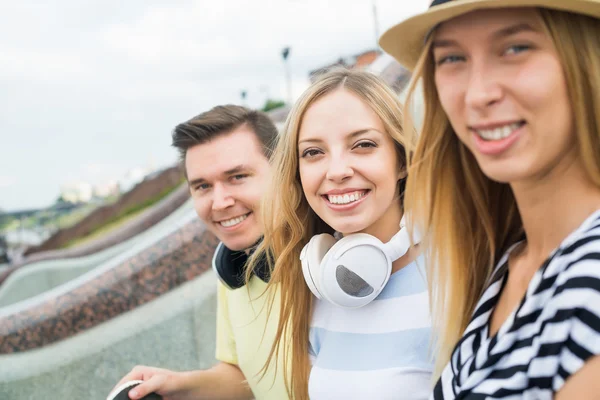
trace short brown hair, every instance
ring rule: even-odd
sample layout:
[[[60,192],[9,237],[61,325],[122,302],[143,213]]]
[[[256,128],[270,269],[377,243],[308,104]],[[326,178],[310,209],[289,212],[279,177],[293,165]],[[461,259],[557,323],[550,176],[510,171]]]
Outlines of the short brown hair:
[[[204,144],[217,137],[225,135],[246,124],[254,132],[260,143],[265,157],[270,159],[277,141],[278,132],[274,124],[268,116],[263,112],[236,105],[220,105],[196,116],[191,119],[176,126],[172,133],[172,145],[179,151],[182,163],[185,164],[187,150],[199,144]]]

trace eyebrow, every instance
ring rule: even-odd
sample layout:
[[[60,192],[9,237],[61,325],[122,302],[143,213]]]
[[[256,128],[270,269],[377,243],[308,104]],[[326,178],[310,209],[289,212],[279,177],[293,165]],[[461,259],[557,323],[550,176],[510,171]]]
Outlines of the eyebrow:
[[[371,131],[378,132],[380,132],[376,129],[372,128],[365,128],[352,132],[345,137],[348,139],[353,139],[366,133]],[[318,138],[308,138],[298,142],[300,143],[297,144],[306,143],[318,143],[323,142],[323,140]]]
[[[223,176],[229,176],[233,175],[238,174],[241,172],[250,171],[253,169],[247,165],[243,164],[241,164],[225,171],[220,175]],[[189,181],[189,186],[193,186],[206,182],[206,178],[200,177]]]
[[[237,174],[241,172],[247,171],[252,169],[247,165],[243,164],[240,164],[224,172],[223,175],[227,176]]]
[[[527,23],[519,23],[499,30],[492,35],[495,38],[501,38],[510,36],[518,33],[525,32],[539,32]]]
[[[499,39],[517,34],[523,32],[539,32],[527,23],[519,23],[501,29],[493,33],[491,36],[494,39]],[[432,44],[432,49],[441,48],[447,47],[458,46],[458,42],[454,40],[449,40],[442,39],[440,40],[434,40]]]

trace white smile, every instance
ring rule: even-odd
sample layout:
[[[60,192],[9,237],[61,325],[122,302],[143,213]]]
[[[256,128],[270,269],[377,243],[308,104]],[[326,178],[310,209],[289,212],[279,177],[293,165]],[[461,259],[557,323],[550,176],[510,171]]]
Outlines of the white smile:
[[[333,204],[349,204],[359,200],[366,195],[367,191],[366,190],[362,191],[358,191],[354,192],[346,193],[342,195],[327,195],[327,199]]]
[[[525,124],[522,122],[517,122],[500,127],[492,129],[474,129],[475,132],[483,139],[487,141],[491,141],[504,139],[508,137],[515,131]]]
[[[232,227],[237,225],[244,221],[250,214],[246,214],[241,216],[230,219],[229,220],[219,221],[219,224],[224,227]]]

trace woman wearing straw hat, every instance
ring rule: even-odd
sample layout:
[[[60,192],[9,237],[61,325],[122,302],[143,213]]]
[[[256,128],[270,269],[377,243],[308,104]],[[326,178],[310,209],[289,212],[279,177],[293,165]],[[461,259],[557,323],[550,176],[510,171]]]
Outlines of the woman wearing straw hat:
[[[439,330],[436,345],[438,381],[432,398],[437,399],[525,398],[532,399],[600,399],[600,177],[600,0],[435,0],[427,12],[400,23],[381,36],[381,47],[415,72],[412,88],[422,80],[425,106],[424,121],[410,171],[405,204],[424,236],[422,242],[430,268],[433,317]]]

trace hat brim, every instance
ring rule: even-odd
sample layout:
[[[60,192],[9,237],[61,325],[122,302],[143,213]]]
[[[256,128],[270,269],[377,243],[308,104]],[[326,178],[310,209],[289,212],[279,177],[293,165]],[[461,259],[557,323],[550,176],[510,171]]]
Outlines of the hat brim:
[[[379,43],[382,49],[391,55],[401,64],[412,71],[416,65],[424,46],[427,34],[440,23],[470,12],[477,10],[501,8],[526,7],[539,7],[582,14],[600,18],[600,0],[459,0],[455,0],[434,7],[423,13],[410,18],[392,27],[381,36]]]

